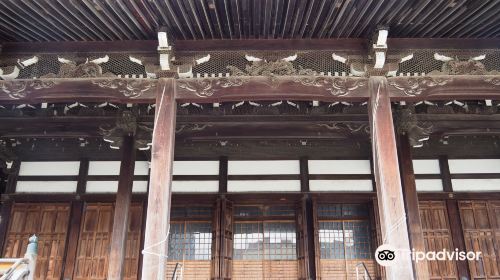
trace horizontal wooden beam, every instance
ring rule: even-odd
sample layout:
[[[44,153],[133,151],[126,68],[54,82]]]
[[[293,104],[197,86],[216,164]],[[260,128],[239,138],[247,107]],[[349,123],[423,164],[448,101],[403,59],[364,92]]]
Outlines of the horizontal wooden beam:
[[[176,40],[175,49],[179,52],[245,50],[249,51],[264,50],[340,50],[352,52],[364,53],[368,52],[369,40],[360,38],[341,38],[337,39],[254,39],[232,40]],[[7,42],[2,44],[2,54],[11,55],[17,55],[39,53],[108,53],[124,52],[131,53],[157,53],[158,40],[134,40],[132,41],[58,42]],[[500,39],[434,38],[388,38],[389,49],[406,49],[410,50],[419,49],[497,49],[500,44]]]
[[[283,77],[245,76],[234,76],[230,77],[176,79],[176,101],[181,102],[188,102],[205,103],[271,100],[323,101],[328,102],[342,101],[357,102],[368,100],[367,78],[327,76],[289,76]],[[152,79],[90,78],[92,79],[40,79],[0,81],[0,104],[7,104],[73,102],[101,102],[106,101],[118,103],[154,103],[158,80]],[[441,76],[415,76],[393,77],[388,78],[388,91],[391,101],[452,100],[480,100],[485,99],[500,100],[500,75],[443,75]]]

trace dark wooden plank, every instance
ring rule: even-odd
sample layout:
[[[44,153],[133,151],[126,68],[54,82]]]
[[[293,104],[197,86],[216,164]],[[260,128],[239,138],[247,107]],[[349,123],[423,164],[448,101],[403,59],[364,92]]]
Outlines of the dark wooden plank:
[[[369,102],[371,132],[372,138],[372,149],[374,166],[375,178],[377,185],[377,196],[381,223],[381,229],[384,243],[390,245],[399,250],[410,250],[408,230],[398,162],[396,143],[387,79],[383,77],[370,77],[369,82],[370,101]],[[386,268],[387,279],[391,280],[402,279],[415,279],[411,259],[409,254],[399,254],[395,265]]]
[[[460,217],[460,211],[458,201],[454,200],[446,200],[446,204],[448,215],[452,240],[454,248],[456,248],[460,251],[466,251],[465,240],[464,236],[463,229]],[[469,267],[467,261],[456,261],[459,279],[469,279],[470,275]]]
[[[228,158],[224,156],[219,159],[219,179],[218,177],[219,183],[219,193],[225,193],[227,192],[228,174]]]
[[[0,252],[3,252],[8,230],[10,218],[11,215],[13,202],[10,200],[6,200],[1,203],[0,216]]]
[[[306,157],[301,157],[300,160],[300,173],[301,191],[304,192],[309,192],[309,177],[308,158]]]
[[[403,193],[409,228],[408,228],[411,247],[417,251],[425,252],[426,251],[419,209],[419,205],[412,159],[411,147],[409,142],[408,135],[399,135],[399,156],[401,173],[403,189]],[[429,279],[429,269],[426,259],[418,262],[413,261],[414,268],[416,273],[416,279],[426,280]]]
[[[448,192],[453,192],[451,177],[448,160],[448,157],[445,155],[443,155],[439,157],[439,163],[443,187],[443,191]]]
[[[10,173],[7,178],[5,193],[7,194],[11,194],[15,193],[17,182],[19,176],[21,161],[17,159],[18,160],[15,160],[11,168]]]
[[[144,248],[143,252],[142,279],[161,280],[165,279],[165,263],[164,259],[167,254],[167,240],[170,218],[172,173],[175,136],[176,110],[176,103],[174,99],[176,83],[174,79],[164,79],[159,80],[156,103],[155,122],[152,142],[150,184],[148,194],[148,205],[146,222]]]
[[[89,166],[89,160],[87,159],[82,159],[81,158],[80,163],[77,186],[77,191],[76,189],[77,194],[81,194],[85,193],[87,179]]]
[[[124,265],[126,245],[129,221],[129,216],[132,192],[135,162],[135,140],[133,136],[125,136],[123,140],[122,148],[122,158],[120,168],[120,176],[116,198],[112,233],[111,236],[110,253],[109,257],[107,278],[119,280],[123,278],[125,268]]]
[[[63,280],[68,280],[73,279],[74,271],[76,265],[76,261],[80,229],[81,221],[83,212],[84,202],[80,201],[73,201],[71,205],[70,220],[68,231],[66,246],[65,260],[63,270]]]

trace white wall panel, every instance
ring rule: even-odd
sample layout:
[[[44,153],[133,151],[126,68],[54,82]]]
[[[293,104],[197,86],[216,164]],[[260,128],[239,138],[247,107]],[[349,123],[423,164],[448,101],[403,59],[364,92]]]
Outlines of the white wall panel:
[[[219,161],[175,161],[173,168],[173,175],[219,175]]]
[[[121,161],[89,161],[89,168],[88,175],[119,175]],[[149,175],[149,165],[147,161],[136,161],[134,171],[134,175]]]
[[[86,187],[86,193],[116,193],[118,189],[118,181],[88,181]],[[143,193],[147,192],[147,181],[134,181],[133,184],[132,192],[135,193]]]
[[[424,160],[413,160],[413,165],[414,173],[417,174],[438,174],[442,173],[440,171],[439,160],[435,159],[426,160],[428,159]]]
[[[454,174],[465,173],[500,173],[500,159],[453,159],[449,161],[450,173]]]
[[[442,179],[417,179],[416,182],[416,189],[418,192],[435,191],[440,192],[438,191],[443,191]]]
[[[345,192],[368,191],[373,191],[373,187],[372,180],[309,180],[309,187],[310,191],[322,191],[341,192]]]
[[[453,191],[459,192],[466,191],[474,192],[495,191],[500,191],[500,179],[452,179]]]
[[[300,180],[232,180],[228,182],[228,192],[293,192],[300,191]]]
[[[187,193],[210,192],[210,193],[214,192],[218,192],[219,186],[219,181],[173,181],[172,184],[172,192],[179,193]]]
[[[370,160],[308,160],[309,168],[309,174],[371,174]]]
[[[76,192],[77,186],[77,181],[18,181],[16,187],[16,192],[19,193],[72,193]]]
[[[300,174],[300,164],[299,160],[268,160],[264,161],[228,161],[228,175],[272,175],[274,174],[279,175],[296,174]]]
[[[21,162],[19,174],[21,176],[51,176],[55,175],[64,176],[71,176],[79,174],[79,169],[80,161],[58,161],[36,162],[26,162]]]

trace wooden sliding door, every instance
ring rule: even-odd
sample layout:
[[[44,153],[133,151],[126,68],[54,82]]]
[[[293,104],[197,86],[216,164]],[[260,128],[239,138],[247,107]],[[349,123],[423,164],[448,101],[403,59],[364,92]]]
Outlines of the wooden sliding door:
[[[213,240],[212,217],[213,207],[209,206],[195,206],[177,207],[172,207],[170,228],[169,232],[167,269],[166,274],[166,279],[171,279],[177,266],[177,271],[178,279],[189,280],[207,280],[211,279],[212,271],[212,248]]]
[[[297,230],[295,220],[295,209],[291,206],[235,206],[234,211],[235,218],[233,236],[233,270],[232,280],[245,279],[299,279],[299,263],[297,255]]]
[[[445,249],[448,251],[454,251],[453,242],[451,233],[446,205],[445,201],[421,201],[419,204],[419,208],[426,251],[441,251]],[[458,277],[456,261],[439,261],[436,260],[432,261],[428,261],[430,279],[445,280],[458,279]]]
[[[500,201],[489,201],[479,200],[477,201],[460,201],[459,205],[466,246],[467,251],[474,251],[483,253],[481,257],[478,261],[469,261],[469,267],[472,279],[479,279],[483,280],[500,279]]]
[[[110,241],[113,222],[114,206],[110,203],[88,203],[85,207],[80,232],[74,280],[105,280],[108,269],[108,261]],[[130,210],[129,227],[125,260],[125,270],[124,279],[138,279],[138,265],[140,253],[140,240],[143,214],[142,204],[136,203],[132,203]]]
[[[70,208],[69,203],[60,204],[48,203],[15,203],[13,206],[3,254],[4,258],[18,258],[24,256],[28,242],[28,238],[35,233],[39,237],[37,265],[36,270],[35,279],[39,280],[50,279],[60,279],[62,274],[63,258],[64,258],[69,217]]]
[[[317,217],[316,227],[317,235],[316,246],[319,246],[319,265],[317,271],[317,279],[329,279],[356,280],[356,266],[362,263],[365,265],[372,279],[376,279],[376,264],[373,257],[374,251],[371,243],[372,239],[368,209],[367,205],[355,204],[318,204],[316,209]],[[361,274],[363,269],[359,269]]]

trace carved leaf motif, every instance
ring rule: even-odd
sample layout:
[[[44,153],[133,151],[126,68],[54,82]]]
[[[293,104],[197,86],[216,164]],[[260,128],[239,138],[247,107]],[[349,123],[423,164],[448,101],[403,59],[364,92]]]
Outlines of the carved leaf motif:
[[[56,82],[52,80],[12,80],[8,81],[0,81],[0,89],[5,93],[12,99],[20,99],[26,97],[26,92],[30,90],[37,90],[54,87],[56,84]]]
[[[500,86],[500,78],[496,77],[494,78],[488,78],[484,79],[484,81],[494,85],[495,86]]]
[[[336,96],[346,96],[352,91],[358,88],[366,85],[366,82],[362,80],[359,80],[346,77],[324,77],[320,76],[318,77],[310,76],[305,77],[299,77],[294,81],[303,85],[308,86],[319,87],[323,87],[333,95]]]
[[[199,97],[209,97],[213,95],[215,91],[221,88],[237,87],[241,86],[249,80],[238,77],[224,77],[222,78],[213,78],[197,79],[190,81],[179,81],[179,87],[195,93]]]
[[[426,90],[433,87],[446,85],[448,83],[452,81],[452,79],[441,78],[437,77],[414,77],[416,78],[397,79],[393,80],[389,80],[389,85],[392,86],[401,91],[408,96],[417,96],[421,94]]]
[[[116,89],[126,97],[133,98],[137,98],[141,96],[145,92],[156,87],[156,83],[152,80],[142,79],[126,80],[120,79],[109,79],[105,80],[95,80],[91,82],[97,85],[100,87],[105,88]]]

